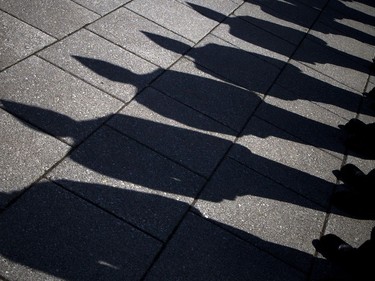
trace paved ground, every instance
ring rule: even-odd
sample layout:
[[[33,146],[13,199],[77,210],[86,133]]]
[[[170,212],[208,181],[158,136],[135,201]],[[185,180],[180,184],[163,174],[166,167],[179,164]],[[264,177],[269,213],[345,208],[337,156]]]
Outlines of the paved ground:
[[[78,0],[0,0],[1,41],[0,48],[0,279],[11,280],[319,280],[337,273],[314,249],[312,241],[327,233],[335,233],[354,246],[359,246],[368,238],[375,221],[351,216],[330,205],[331,192],[341,187],[332,172],[346,163],[355,163],[366,173],[375,167],[374,161],[362,158],[345,149],[343,132],[337,126],[357,117],[366,122],[375,122],[374,115],[362,93],[375,87],[375,76],[370,76],[370,66],[375,53],[375,8],[370,1],[308,0],[265,1],[257,0],[114,0],[100,1]]]

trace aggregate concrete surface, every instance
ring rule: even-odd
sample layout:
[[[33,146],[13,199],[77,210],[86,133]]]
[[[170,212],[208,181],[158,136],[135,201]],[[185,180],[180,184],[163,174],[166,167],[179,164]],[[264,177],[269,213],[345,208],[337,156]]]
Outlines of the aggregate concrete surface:
[[[350,280],[344,271],[329,262],[315,250],[312,241],[327,233],[334,233],[356,248],[369,239],[375,219],[354,216],[331,205],[331,195],[343,184],[331,173],[347,163],[353,163],[366,173],[375,168],[375,162],[345,148],[343,131],[338,127],[356,117],[367,123],[375,122],[375,111],[363,93],[375,88],[375,77],[371,69],[375,52],[375,4],[370,0],[101,0],[0,0],[0,280],[317,280]]]

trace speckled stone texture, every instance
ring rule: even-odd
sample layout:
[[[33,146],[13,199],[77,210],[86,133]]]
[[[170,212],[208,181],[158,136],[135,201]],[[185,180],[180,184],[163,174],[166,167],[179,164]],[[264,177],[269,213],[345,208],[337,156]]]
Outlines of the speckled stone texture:
[[[182,224],[173,238],[157,262],[152,268],[146,279],[147,281],[154,280],[251,280],[304,280],[304,275],[300,272],[282,262],[250,245],[218,227],[193,214],[189,214]]]
[[[93,11],[101,15],[104,15],[127,3],[131,1],[132,0],[111,0],[107,1],[97,0],[75,0],[73,1]]]
[[[192,173],[178,165],[168,160],[151,150],[109,128],[105,127],[92,136],[69,157],[54,169],[48,176],[52,180],[57,181],[65,187],[97,204],[103,208],[158,238],[165,240],[184,214],[203,185],[204,179]]]
[[[325,208],[313,203],[305,198],[250,169],[236,161],[229,158],[224,160],[200,196],[199,200],[195,206],[206,218],[219,222],[230,231],[261,248],[270,252],[279,258],[293,265],[302,271],[308,272],[310,267],[314,250],[311,244],[312,240],[319,235],[325,216]],[[273,242],[289,249],[300,249],[292,255],[284,248],[272,247]]]
[[[181,36],[170,31],[139,15],[127,9],[121,8],[96,22],[88,26],[88,29],[134,53],[151,62],[164,68],[168,67],[174,62],[194,44]],[[166,43],[167,47],[158,44],[148,37],[151,35],[156,34],[162,38]]]
[[[24,123],[0,108],[0,155],[0,209],[21,193],[25,189],[40,177],[58,161],[60,161],[68,152],[71,147],[46,134],[38,131],[28,124]]]
[[[160,73],[160,69],[156,66],[129,52],[102,38],[87,30],[80,30],[80,31],[39,53],[41,57],[61,67],[65,70],[77,76],[117,98],[125,102],[129,102],[135,95]]]
[[[135,0],[125,6],[135,12],[149,19],[174,32],[179,34],[193,42],[197,42],[202,39],[205,35],[211,31],[211,29],[217,25],[216,21],[209,19],[205,16],[195,11],[191,8],[176,1],[160,0]]]
[[[1,245],[0,274],[10,279],[35,280],[74,280],[107,279],[110,275],[112,280],[138,280],[150,263],[161,246],[160,242],[133,228],[129,225],[79,198],[67,191],[49,182],[43,181],[36,185],[0,217],[0,226],[2,230],[0,234]]]
[[[303,142],[283,131],[266,122],[254,117],[249,123],[245,129],[242,136],[232,148],[229,155],[241,163],[274,180],[321,205],[327,207],[329,203],[329,197],[332,192],[335,179],[331,172],[331,167],[335,168],[340,166],[341,160],[323,151]]]
[[[45,61],[37,57],[33,56],[10,68],[0,74],[0,78],[3,91],[0,92],[0,105],[7,110],[28,121],[37,127],[40,128],[72,145],[77,144],[83,140],[89,134],[103,123],[107,118],[121,107],[122,103],[101,91],[87,84]]]
[[[199,65],[204,67],[236,84],[256,93],[264,94],[273,83],[280,71],[276,66],[261,59],[259,54],[255,55],[240,49],[223,40],[209,34],[186,55],[196,63],[198,68]]]
[[[109,124],[120,131],[146,145],[197,173],[206,177],[208,177],[231,145],[235,137],[232,130],[181,104],[153,89],[147,89],[140,96],[111,120]]]
[[[100,16],[71,1],[67,0],[53,1],[55,0],[30,0],[26,2],[19,0],[10,1],[6,0],[0,0],[0,8],[35,27],[56,38],[61,38],[71,33],[85,25],[99,18]]]
[[[1,39],[0,44],[0,70],[1,70],[15,63],[49,44],[53,43],[55,39],[10,15],[0,11],[0,35]]]
[[[193,108],[238,132],[242,129],[249,117],[254,111],[256,107],[261,101],[260,96],[243,88],[219,78],[213,72],[206,70],[200,70],[192,61],[185,59],[181,59],[157,80],[151,85],[171,97]]]
[[[60,0],[0,0],[0,256],[0,280],[182,280],[305,280],[313,281],[349,279],[344,268],[340,270],[316,251],[313,241],[328,233],[336,234],[353,246],[359,246],[367,239],[375,220],[340,210],[331,197],[334,192],[346,188],[333,173],[347,163],[356,164],[365,174],[375,168],[375,161],[345,148],[346,136],[339,126],[356,117],[366,123],[375,122],[373,104],[364,93],[375,87],[374,69],[369,69],[375,52],[374,6],[371,1],[319,0]]]

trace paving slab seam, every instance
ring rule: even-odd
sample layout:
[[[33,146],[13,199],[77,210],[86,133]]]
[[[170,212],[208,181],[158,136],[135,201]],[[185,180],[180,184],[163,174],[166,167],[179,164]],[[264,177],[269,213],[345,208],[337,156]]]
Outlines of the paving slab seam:
[[[219,120],[218,120],[204,112],[201,111],[197,109],[192,106],[181,101],[172,96],[168,95],[169,94],[162,90],[157,88],[151,84],[149,87],[153,89],[170,98],[175,101],[175,102],[185,106],[186,107],[192,110],[219,124],[223,126],[232,131],[233,134],[237,134],[240,133],[223,122]],[[251,94],[250,91],[249,94]]]
[[[179,36],[183,38],[191,43],[195,44],[195,42],[186,37],[185,36],[178,33],[174,31],[167,28],[168,27],[163,26],[156,22],[151,19],[148,18],[127,7],[128,4],[132,3],[132,1],[123,6],[123,8],[124,8],[133,13],[143,18],[144,19],[153,23],[164,29],[168,30],[170,32],[174,33],[174,34]],[[182,3],[175,1],[181,5],[183,5]],[[176,0],[171,0],[174,1]]]
[[[271,62],[255,53],[251,53],[247,51],[244,50],[244,51],[248,53],[253,57],[255,57],[260,60],[279,69],[283,69],[285,65],[287,62],[284,63],[282,67],[279,66],[274,63]],[[215,37],[218,39],[223,41],[229,44],[235,48],[241,50],[243,50],[239,47],[230,42],[229,41],[214,34],[211,34],[210,32],[210,36]],[[233,83],[236,83],[234,82],[230,81]],[[274,83],[273,81],[272,85]]]
[[[48,169],[40,176],[33,182],[29,185],[25,187],[20,191],[19,191],[17,195],[10,199],[9,202],[6,203],[4,207],[0,208],[0,215],[1,215],[7,210],[12,207],[12,205],[16,203],[18,200],[19,199],[29,191],[33,186],[39,184],[37,183],[46,178],[44,177],[63,161],[67,157],[71,154],[71,151],[75,148],[73,148],[69,150],[67,154],[54,164]]]
[[[174,160],[169,158],[163,154],[137,140],[114,128],[107,123],[116,115],[138,97],[143,91],[149,87],[155,89],[163,94],[184,105],[200,113],[214,121],[219,123],[231,129],[231,128],[215,119],[205,114],[194,108],[179,101],[158,89],[153,86],[154,82],[173,66],[183,58],[185,54],[193,48],[201,41],[209,35],[216,36],[210,33],[221,23],[219,23],[198,42],[193,46],[189,49],[178,59],[171,65],[167,68],[160,68],[165,71],[163,71],[146,85],[141,89],[138,90],[136,94],[132,97],[130,101],[125,102],[120,99],[115,97],[107,92],[95,86],[81,78],[77,77],[77,76],[45,59],[44,60],[67,73],[96,88],[114,98],[122,102],[123,104],[118,111],[112,114],[108,119],[76,145],[71,149],[69,150],[68,154],[63,157],[56,163],[46,172],[37,180],[20,193],[21,194],[12,200],[10,205],[6,205],[4,210],[0,210],[0,214],[27,192],[41,179],[45,179],[48,172],[55,168],[60,163],[70,155],[97,131],[106,126],[114,130],[128,138],[133,140],[139,144],[148,148],[165,158],[186,169],[193,173],[198,175],[205,179],[206,181],[202,186],[192,202],[176,225],[171,233],[168,237],[167,241],[165,242],[156,237],[142,229],[136,226],[108,210],[100,206],[96,203],[91,201],[71,190],[64,187],[56,182],[52,181],[60,187],[74,195],[84,200],[91,205],[93,205],[129,225],[134,228],[151,237],[162,243],[162,248],[158,251],[156,255],[145,272],[142,276],[141,281],[148,277],[147,276],[152,268],[158,260],[163,253],[165,249],[180,227],[189,212],[197,216],[201,217],[210,223],[213,224],[229,233],[230,233],[248,244],[249,244],[268,254],[281,261],[285,264],[294,268],[301,272],[304,272],[280,258],[277,257],[268,251],[260,248],[248,241],[240,237],[231,231],[222,227],[216,222],[209,219],[205,218],[201,215],[195,212],[193,207],[196,203],[199,197],[210,181],[210,180],[216,172],[218,168],[227,157],[232,159],[242,165],[254,171],[259,174],[260,173],[248,167],[244,164],[239,162],[228,155],[228,153],[230,150],[236,143],[247,125],[254,116],[256,116],[266,122],[273,126],[278,127],[273,124],[264,120],[256,115],[256,111],[262,103],[272,87],[276,82],[282,72],[288,64],[292,56],[288,60],[285,64],[280,72],[276,78],[271,84],[259,102],[256,107],[250,115],[244,125],[241,129],[236,136],[235,140],[231,142],[231,144],[223,156],[214,168],[208,177],[203,176],[192,170],[186,167],[182,164]],[[87,29],[87,27],[90,23],[77,30],[49,45],[38,51],[15,63],[12,66],[25,59],[33,55],[43,59],[37,54],[42,50],[62,40],[83,29],[84,29],[96,34],[96,33],[92,31]],[[323,235],[326,229],[331,214],[328,210],[325,214],[325,218],[324,223],[322,229],[321,235]],[[312,202],[312,200],[285,186],[277,182],[277,183],[299,195]],[[113,12],[118,9],[122,8],[126,8],[126,5],[134,1],[131,1],[111,11],[106,14],[107,15]],[[356,117],[358,117],[360,109],[364,99],[363,95],[361,100]],[[310,265],[309,271],[307,275],[310,277],[313,267],[313,261]],[[347,158],[347,152],[345,152],[341,167],[346,162]],[[276,183],[276,181],[264,175],[261,175],[266,177]],[[299,138],[279,128],[283,131],[299,139]],[[146,59],[140,56],[133,53],[135,55],[147,61]],[[0,275],[0,280],[7,280]],[[182,35],[170,30],[168,30],[180,36]],[[317,252],[315,250],[314,257],[317,257]],[[106,15],[104,15],[95,21],[98,21]],[[103,38],[113,44],[118,45],[108,40],[108,39]],[[369,82],[369,77],[367,80],[366,88]],[[342,160],[338,156],[332,155],[339,159]],[[309,32],[307,32],[304,37],[305,38]],[[120,47],[126,50],[125,47],[118,46]],[[42,130],[43,133],[50,134]],[[152,21],[150,19],[146,18],[148,21]],[[322,150],[330,155],[327,151]],[[9,113],[14,116],[16,114]],[[71,0],[72,2],[76,3],[75,1]],[[180,3],[183,5],[188,6],[182,3]],[[186,57],[184,57],[187,59],[192,60]],[[326,4],[331,1],[327,1]],[[224,21],[228,17],[225,17]],[[301,40],[299,46],[303,40]],[[16,116],[18,119],[22,119]],[[84,7],[89,10],[91,9]],[[321,150],[323,149],[316,147]],[[298,47],[294,50],[296,51]],[[226,81],[227,79],[223,77]],[[336,181],[337,186],[338,181]],[[221,40],[225,39],[220,38]],[[330,76],[324,75],[328,77]],[[309,101],[313,103],[315,102]],[[162,28],[166,29],[165,27]],[[99,34],[96,35],[100,36]],[[329,78],[333,79],[332,77]]]
[[[180,226],[190,212],[196,213],[194,211],[194,207],[196,204],[200,196],[222,163],[227,157],[231,157],[228,155],[231,149],[236,143],[236,142],[244,129],[245,129],[247,124],[255,113],[256,109],[255,109],[243,126],[239,133],[236,137],[231,143],[227,150],[223,155],[221,159],[220,159],[203,185],[199,191],[194,198],[193,202],[190,205],[173,229],[163,245],[161,249],[155,257],[149,268],[145,271],[145,273],[141,279],[139,280],[143,281],[147,276],[147,275],[153,266],[157,261],[167,246],[169,242],[177,231]],[[261,103],[260,101],[256,107],[257,109],[260,105]]]
[[[266,253],[276,259],[302,273],[304,274],[308,273],[303,271],[294,265],[279,257],[270,251],[259,246],[254,243],[250,242],[250,241],[245,239],[233,231],[230,230],[226,228],[221,225],[216,221],[212,219],[206,218],[197,212],[193,211],[190,212],[201,218],[211,224],[212,224],[226,232],[234,236],[238,239],[245,243],[254,247],[261,251]]]
[[[57,64],[46,59],[38,54],[35,54],[35,56],[53,66],[61,70],[71,76],[93,87],[107,95],[114,99],[115,99],[120,102],[127,105],[129,103],[134,99],[134,97],[129,101],[127,102],[123,100],[109,92],[95,85],[95,84],[85,80],[81,77],[70,71],[63,68]],[[141,91],[143,90],[142,88]]]
[[[76,1],[72,0],[70,0],[70,1],[87,10],[96,14],[100,17],[101,17],[105,16],[100,14],[99,13],[92,9],[88,7],[87,7],[80,3]],[[114,11],[112,10],[107,13],[108,14],[112,12]]]
[[[279,126],[267,120],[260,116],[255,113],[255,116],[265,122],[277,128],[287,134],[294,137],[303,143],[311,146],[333,157],[334,157],[339,160],[342,160],[344,155],[342,154],[341,153],[342,157],[340,157],[329,151],[322,148],[318,146],[316,146],[312,143],[311,143],[307,140],[305,140],[292,133],[287,131]]]
[[[104,37],[99,33],[94,30],[90,29],[89,29],[85,27],[84,29],[89,32],[96,35],[97,36],[118,47],[140,58],[157,67],[158,67],[163,70],[167,70],[169,68],[163,68],[163,67],[156,64],[147,58],[145,58],[143,57],[131,50],[126,48],[126,46],[123,46]],[[132,12],[134,11],[128,10]],[[147,20],[149,19],[144,18]],[[179,34],[174,33],[177,35]],[[190,50],[189,48],[188,52]],[[160,76],[159,74],[158,78]],[[90,82],[85,82],[88,83]],[[191,43],[193,43],[192,41]],[[181,56],[183,56],[182,54]],[[162,73],[164,73],[163,71]]]
[[[328,75],[323,72],[322,72],[317,69],[313,68],[306,62],[295,60],[296,61],[301,64],[310,69],[320,74],[321,75],[325,76],[344,86],[357,93],[364,92],[366,88],[364,87],[362,91],[358,92],[358,89],[356,89],[352,86],[350,85],[344,84],[340,81],[333,77]],[[370,72],[370,68],[368,68],[367,73],[368,75]],[[293,60],[293,58],[290,58],[290,60]],[[317,43],[313,42],[316,44],[319,44]]]
[[[228,16],[224,17],[226,18],[230,15],[233,13],[234,13],[234,11],[238,9],[243,3],[240,4],[235,2],[231,0],[228,0],[231,2],[237,5],[238,5],[238,7],[233,9],[228,15]],[[187,7],[191,8],[191,6],[185,2],[182,2],[178,1],[178,2]]]
[[[232,156],[228,156],[228,158],[242,166],[252,171],[261,176],[266,178],[271,181],[281,186],[291,192],[321,207],[326,210],[328,210],[328,208],[317,201],[315,201],[303,194],[287,186],[283,183],[270,177],[269,175],[265,174],[264,174],[253,168],[239,161],[233,157]]]
[[[193,213],[196,214],[194,210],[194,206],[195,206],[200,196],[222,163],[227,157],[233,159],[228,155],[233,145],[235,145],[237,140],[243,131],[246,127],[247,123],[251,120],[256,110],[254,110],[245,123],[239,133],[236,137],[231,143],[231,144],[223,156],[218,162],[214,168],[204,184],[194,198],[193,202],[191,203],[189,207],[185,212],[168,237],[160,250],[155,257],[149,268],[145,272],[145,273],[140,280],[144,281],[147,275],[159,258],[164,251],[168,244],[179,228],[189,213]],[[257,108],[260,106],[261,102],[255,107]],[[234,234],[230,232],[225,229],[228,233]],[[252,245],[249,241],[245,242]],[[238,238],[238,235],[233,234]],[[222,229],[224,228],[218,226]],[[241,237],[240,239],[244,241]],[[203,218],[206,220],[206,218],[202,217]],[[286,262],[282,260],[284,263]]]
[[[86,24],[66,35],[60,38],[58,38],[41,29],[40,28],[33,25],[28,22],[21,19],[15,15],[11,14],[4,10],[0,8],[0,12],[1,11],[32,27],[45,34],[46,34],[54,39],[55,39],[55,41],[43,47],[10,65],[2,69],[1,72],[15,65],[20,62],[25,60],[33,55],[35,55],[40,52],[62,41],[68,37],[84,29],[95,34],[108,41],[116,45],[119,45],[115,43],[114,43],[103,37],[86,28],[88,26],[100,20],[104,17],[124,7],[125,5],[130,3],[130,2],[118,7],[104,15],[101,15],[72,0],[68,0],[80,6],[85,9],[98,15],[99,17],[98,19],[94,20],[93,21]],[[119,46],[123,49],[125,49],[123,47]],[[147,60],[145,59],[141,57],[142,59]],[[155,65],[154,63],[150,62],[151,63]]]
[[[103,124],[103,126],[102,126],[96,130],[96,131],[105,126],[127,138],[128,138],[140,145],[156,153],[160,156],[166,159],[196,175],[203,178],[206,182],[209,177],[208,177],[198,172],[191,169],[190,167],[186,166],[182,163],[175,160],[171,158],[159,151],[154,148],[143,143],[137,139],[127,134],[113,126],[112,126],[109,124]]]
[[[329,221],[332,214],[331,211],[333,207],[332,201],[332,197],[330,197],[330,201],[328,206],[328,210],[326,211],[325,216],[320,233],[319,239],[326,234],[326,230],[328,226]],[[365,96],[362,93],[359,105],[358,105],[356,114],[355,118],[358,118]],[[310,266],[308,277],[308,281],[312,277],[315,263],[318,263],[318,261],[314,259]],[[345,148],[340,168],[346,164],[348,156],[348,150],[349,149]],[[314,27],[316,21],[326,26],[327,25],[320,21],[321,14],[329,4],[330,0],[328,0],[324,8],[320,14],[318,18],[313,24]],[[368,72],[368,77],[364,87],[364,91],[366,90],[370,79],[371,74],[371,70],[369,67]],[[340,180],[336,179],[333,190],[333,194],[337,190]],[[343,85],[340,81],[338,81],[332,77],[329,76],[316,70],[314,70],[322,74],[320,75],[326,76],[332,79],[339,84]],[[315,248],[313,257],[318,257],[319,253]],[[328,109],[325,109],[342,118],[347,119],[347,118],[339,116],[338,114]],[[311,69],[306,63],[300,62],[307,67]],[[305,40],[306,35],[310,33],[311,29],[309,29],[304,38]],[[354,90],[357,94],[358,91],[349,86],[345,85]],[[317,102],[311,101],[315,104],[321,107]],[[338,13],[342,14],[339,10]],[[302,39],[300,45],[303,41]],[[315,44],[320,44],[319,42]],[[281,87],[283,86],[278,85]],[[336,49],[333,50],[336,51]]]
[[[197,213],[193,209],[189,208],[184,215],[180,222],[176,226],[172,233],[165,242],[162,246],[160,250],[155,256],[149,267],[145,272],[140,281],[144,281],[147,276],[153,267],[157,262],[165,250],[172,239],[175,233],[177,232],[186,216],[189,214],[199,217],[208,223],[213,225],[219,228],[223,231],[235,237],[244,243],[250,246],[254,247],[260,251],[266,253],[284,264],[298,271],[305,275],[307,273],[300,270],[300,269],[280,258],[275,255],[271,252],[258,246],[251,242],[242,238],[242,237],[231,231],[223,227],[215,221],[206,218]]]
[[[7,108],[0,105],[0,108],[6,112],[13,116],[20,121],[26,125],[26,126],[37,129],[39,131],[57,140],[71,147],[73,146],[66,141],[67,140],[57,138],[56,136],[50,134],[48,131],[41,127],[28,121],[28,120],[18,114],[16,113],[18,112],[12,112],[7,109]]]
[[[124,104],[118,111],[111,116],[100,126],[99,126],[90,133],[83,139],[79,142],[73,146],[65,141],[59,139],[47,132],[43,129],[38,127],[19,117],[14,114],[9,112],[5,108],[3,110],[14,116],[18,119],[28,124],[28,126],[37,128],[45,134],[54,138],[62,142],[71,147],[67,153],[58,161],[56,162],[31,184],[23,189],[21,192],[7,203],[4,208],[0,208],[0,214],[1,214],[12,205],[28,191],[32,186],[36,184],[41,180],[45,178],[50,172],[66,159],[75,151],[88,139],[99,130],[106,125],[106,121],[107,122],[113,117],[121,111],[125,106]],[[110,128],[114,130],[114,128]],[[123,133],[119,132],[123,135]]]
[[[43,179],[53,183],[59,187],[72,194],[72,195],[81,199],[90,205],[91,205],[97,208],[128,225],[140,231],[154,239],[159,242],[163,244],[165,242],[164,241],[152,234],[143,229],[136,225],[126,220],[120,216],[113,212],[103,207],[91,200],[74,191],[71,189],[66,188],[57,181],[51,180],[45,177],[43,177]]]
[[[51,34],[50,34],[45,31],[44,31],[37,27],[21,19],[15,15],[8,12],[0,8],[0,12],[1,11],[9,15],[26,24],[38,30],[38,31],[43,32],[43,33],[48,35],[56,40],[58,40],[58,38],[57,38]]]
[[[40,52],[59,42],[85,28],[85,27],[94,23],[99,20],[104,16],[97,15],[101,16],[98,19],[86,24],[78,29],[73,31],[70,33],[66,35],[61,38],[60,39],[33,25],[19,18],[15,15],[11,14],[6,11],[5,11],[0,8],[0,12],[1,11],[15,18],[21,22],[30,26],[45,34],[46,34],[56,40],[50,44],[49,44],[26,56],[12,64],[2,69],[1,72],[2,72],[11,67],[19,63]],[[118,7],[118,8],[108,13],[109,14],[121,8],[122,7]],[[69,1],[73,2],[77,4],[81,6],[81,5],[75,2],[71,0]],[[84,7],[82,7],[86,9],[88,8]],[[47,61],[50,63],[52,62]]]
[[[344,12],[338,8],[336,7],[338,6],[332,5],[334,6],[330,6],[329,8],[343,15],[343,16],[347,16],[347,13]],[[330,2],[333,0],[328,0],[328,2]],[[373,26],[372,27],[374,30],[375,28],[374,26]]]
[[[335,115],[340,118],[342,118],[349,121],[349,120],[347,117],[339,115],[338,113],[328,108],[323,106],[319,103],[316,101],[308,99],[303,99],[305,100],[312,103],[317,106],[321,108],[321,109],[331,113],[331,114]],[[298,93],[291,89],[287,88],[283,85],[280,84],[276,82],[275,84],[279,87],[285,90],[293,93],[298,94]],[[355,93],[359,95],[361,94],[356,90],[354,90]],[[332,78],[326,75],[321,73],[323,75],[327,77],[332,79]],[[347,87],[347,86],[342,84],[342,83],[335,81],[335,82],[339,83],[344,86]]]
[[[340,32],[342,31],[334,25],[332,26],[328,25],[328,23],[327,23],[323,20],[321,20],[321,19],[322,14],[319,18],[318,23],[324,25],[324,26],[329,28],[335,31]],[[367,42],[360,42],[371,47],[374,49],[375,47]],[[342,15],[343,14],[339,12],[341,11],[337,11],[338,13]],[[329,9],[328,7],[327,9]],[[344,14],[343,16],[345,16]]]
[[[329,220],[331,216],[331,211],[333,207],[332,202],[332,196],[331,196],[329,202],[327,211],[325,213],[324,219],[322,225],[322,227],[318,238],[317,236],[316,239],[320,239],[323,235],[325,235]],[[320,254],[314,246],[314,252],[313,256],[314,258],[311,263],[308,272],[308,279],[306,280],[311,280],[312,277],[315,264],[319,262],[317,258],[318,258]],[[337,190],[339,182],[340,182],[337,178],[336,181],[334,185],[332,194]],[[347,155],[344,155],[344,159],[343,159],[341,167],[343,166],[346,160]]]

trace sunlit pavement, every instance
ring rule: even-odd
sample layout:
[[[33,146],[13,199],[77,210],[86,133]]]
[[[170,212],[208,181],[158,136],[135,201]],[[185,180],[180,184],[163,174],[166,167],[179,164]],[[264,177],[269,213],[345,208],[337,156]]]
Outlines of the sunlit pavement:
[[[371,0],[346,1],[332,0],[247,0],[114,0],[100,1],[78,0],[0,0],[0,279],[9,280],[321,280],[332,277],[349,281],[347,274],[316,252],[311,241],[332,232],[356,248],[369,239],[375,219],[351,214],[331,204],[332,193],[345,188],[332,172],[347,163],[355,164],[366,174],[375,167],[375,161],[351,151],[344,145],[346,136],[339,127],[355,117],[366,123],[375,122],[371,101],[362,94],[375,88],[375,77],[370,74],[375,51],[375,7]]]

